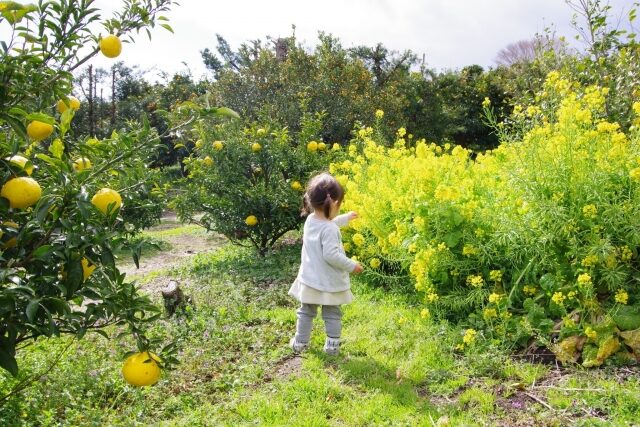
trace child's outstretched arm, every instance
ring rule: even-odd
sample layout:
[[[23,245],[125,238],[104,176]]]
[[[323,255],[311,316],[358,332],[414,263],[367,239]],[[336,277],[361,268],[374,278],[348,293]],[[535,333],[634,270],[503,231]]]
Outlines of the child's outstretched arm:
[[[339,231],[337,228],[333,230],[326,230],[322,235],[322,251],[323,259],[329,264],[338,269],[349,272],[353,272],[359,264],[348,257],[340,250],[341,244]]]
[[[340,227],[342,227],[346,226],[349,222],[350,221],[358,217],[358,215],[355,211],[351,211],[344,214],[336,216],[333,220],[334,223]]]

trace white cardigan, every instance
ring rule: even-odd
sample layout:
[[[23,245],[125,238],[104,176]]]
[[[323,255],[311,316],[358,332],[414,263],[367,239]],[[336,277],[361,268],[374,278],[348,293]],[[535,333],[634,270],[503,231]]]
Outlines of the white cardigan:
[[[332,220],[320,219],[313,213],[308,216],[304,226],[300,269],[296,280],[309,287],[325,292],[340,292],[350,289],[349,273],[353,271],[357,263],[346,256],[342,243],[341,234],[339,228],[348,224],[349,220],[349,214],[339,215]]]

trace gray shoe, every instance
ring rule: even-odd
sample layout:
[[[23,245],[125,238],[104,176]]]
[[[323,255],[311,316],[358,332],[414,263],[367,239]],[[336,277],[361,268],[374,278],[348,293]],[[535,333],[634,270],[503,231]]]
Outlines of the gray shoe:
[[[340,347],[340,339],[338,338],[331,338],[327,337],[326,342],[325,340],[324,350],[327,354],[331,356],[335,356],[338,355]]]
[[[301,343],[297,341],[295,337],[291,338],[291,339],[289,343],[290,348],[292,349],[294,353],[298,354],[302,352],[307,349],[308,345],[308,343]]]

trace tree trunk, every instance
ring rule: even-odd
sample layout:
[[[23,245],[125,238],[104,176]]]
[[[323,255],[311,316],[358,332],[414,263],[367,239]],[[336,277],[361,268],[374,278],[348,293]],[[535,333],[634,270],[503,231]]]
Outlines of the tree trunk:
[[[115,126],[116,118],[116,94],[115,96],[116,71],[115,67],[113,67],[112,72],[112,85],[111,106],[111,118],[110,122],[112,131]]]
[[[162,295],[167,316],[170,317],[179,309],[183,311],[183,314],[187,305],[193,303],[191,297],[185,296],[177,281],[171,280],[167,286],[161,290]]]
[[[91,137],[95,136],[95,128],[94,105],[94,87],[93,66],[89,64],[88,71],[89,79],[88,102],[89,112],[88,110],[89,122],[89,133]]]

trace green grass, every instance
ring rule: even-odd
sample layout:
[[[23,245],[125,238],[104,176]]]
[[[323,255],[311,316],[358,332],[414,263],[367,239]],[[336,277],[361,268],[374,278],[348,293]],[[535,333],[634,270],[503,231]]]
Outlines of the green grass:
[[[462,356],[452,350],[463,332],[447,323],[422,319],[416,297],[382,290],[355,279],[354,285],[355,302],[344,307],[343,349],[338,357],[328,357],[321,351],[324,338],[322,320],[316,322],[310,350],[300,358],[292,358],[287,342],[295,330],[295,302],[286,295],[299,261],[299,245],[282,246],[269,257],[261,258],[248,249],[225,246],[215,252],[196,255],[182,265],[164,273],[183,282],[186,292],[195,299],[196,308],[190,316],[159,321],[151,334],[173,336],[180,349],[181,364],[152,388],[134,388],[125,384],[119,372],[124,352],[134,347],[132,342],[91,336],[70,346],[57,366],[24,391],[10,398],[0,409],[0,425],[178,425],[303,425],[307,426],[442,425],[512,424],[579,425],[621,425],[637,423],[640,382],[637,370],[607,368],[596,370],[571,369],[558,371],[555,367],[521,362],[487,346]],[[41,340],[19,352],[21,373],[17,380],[0,373],[0,395],[8,393],[20,380],[43,373],[67,343],[68,339]]]

